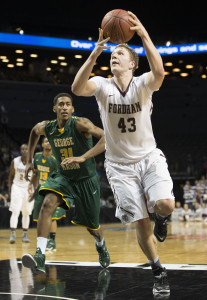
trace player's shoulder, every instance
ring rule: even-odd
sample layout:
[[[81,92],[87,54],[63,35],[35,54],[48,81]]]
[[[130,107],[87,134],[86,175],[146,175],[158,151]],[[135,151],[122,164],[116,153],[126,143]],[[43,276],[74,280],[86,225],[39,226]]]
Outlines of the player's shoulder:
[[[21,161],[21,156],[18,156],[14,158],[13,161],[13,162],[17,162]]]
[[[71,119],[75,121],[79,119],[80,117],[72,115],[71,118]]]
[[[51,131],[49,130],[53,130],[53,127],[54,129],[57,125],[57,119],[52,120],[48,121],[45,123],[45,128],[46,132]]]
[[[38,157],[42,156],[42,153],[44,152],[36,152],[34,156],[34,160],[35,159]]]
[[[52,125],[53,125],[57,123],[57,119],[53,119],[55,120],[46,121],[45,124],[45,126]]]
[[[95,81],[98,85],[102,83],[106,84],[107,82],[109,84],[113,82],[113,78],[111,77],[112,78],[107,78],[100,76],[95,76],[93,77],[89,80]]]
[[[146,72],[138,76],[133,76],[132,81],[132,82],[136,82],[134,83],[140,82],[141,84],[141,82],[145,83],[146,77],[148,76],[149,72]]]

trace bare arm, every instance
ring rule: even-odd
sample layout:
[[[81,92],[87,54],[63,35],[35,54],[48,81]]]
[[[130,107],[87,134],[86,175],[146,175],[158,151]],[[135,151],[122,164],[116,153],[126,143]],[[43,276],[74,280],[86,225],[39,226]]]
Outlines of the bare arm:
[[[33,171],[33,166],[32,161],[34,154],[35,149],[38,141],[41,135],[45,135],[45,126],[48,121],[43,121],[41,122],[36,124],[32,129],[30,133],[30,135],[28,145],[28,151],[26,168],[25,172],[25,176],[26,180],[30,180],[28,178],[28,174],[32,169]]]
[[[29,195],[28,202],[31,202],[34,198],[35,191],[38,186],[38,176],[36,168],[35,170],[34,168],[33,173],[31,179],[28,186],[28,191]]]
[[[95,82],[89,80],[90,75],[97,59],[100,54],[102,53],[103,49],[107,49],[111,47],[103,45],[108,42],[109,38],[105,39],[103,39],[103,30],[99,28],[99,38],[95,48],[94,49],[86,61],[79,70],[75,77],[75,78],[72,85],[72,92],[78,96],[92,96],[96,89],[96,85]]]
[[[99,140],[94,147],[93,147],[81,156],[79,157],[73,157],[67,158],[63,160],[62,165],[68,165],[74,163],[81,163],[92,157],[96,156],[101,153],[105,151],[105,144],[104,131],[100,128],[96,126],[89,120],[85,118],[78,118],[76,122],[76,127],[80,134],[84,135],[88,139],[91,135],[95,137]]]
[[[33,172],[30,182],[30,185],[31,183],[34,187],[34,189],[36,189],[38,185],[38,176],[37,169],[34,169]]]
[[[9,187],[9,197],[11,197],[11,189],[13,182],[13,181],[15,174],[14,164],[14,160],[13,159],[10,166],[9,179],[8,183]]]
[[[142,24],[139,20],[132,12],[127,12],[130,14],[131,18],[130,17],[130,22],[134,24],[134,27],[131,27],[131,30],[134,30],[140,37],[144,46],[148,61],[150,66],[151,72],[149,72],[147,79],[147,83],[151,90],[158,90],[161,85],[164,79],[164,71],[163,62],[161,57],[159,53],[155,47],[151,39],[150,38],[148,33]]]

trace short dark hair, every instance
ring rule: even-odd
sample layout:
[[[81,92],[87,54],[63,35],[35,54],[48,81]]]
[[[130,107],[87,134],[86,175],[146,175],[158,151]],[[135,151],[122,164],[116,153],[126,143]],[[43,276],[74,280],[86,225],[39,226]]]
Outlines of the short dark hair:
[[[135,61],[135,66],[133,70],[133,74],[138,67],[139,59],[139,58],[138,54],[130,47],[129,47],[127,43],[122,43],[124,44],[118,44],[115,48],[115,49],[121,47],[125,48],[129,53],[132,61]]]
[[[20,149],[20,151],[23,146],[27,146],[28,148],[28,144],[27,143],[23,143],[22,145],[21,143]]]
[[[67,97],[71,99],[71,103],[73,101],[72,96],[68,93],[60,93],[56,95],[53,100],[53,105],[56,105],[57,104],[57,100],[61,97]]]
[[[42,143],[46,140],[44,139],[49,139],[45,136],[43,136],[41,142]]]

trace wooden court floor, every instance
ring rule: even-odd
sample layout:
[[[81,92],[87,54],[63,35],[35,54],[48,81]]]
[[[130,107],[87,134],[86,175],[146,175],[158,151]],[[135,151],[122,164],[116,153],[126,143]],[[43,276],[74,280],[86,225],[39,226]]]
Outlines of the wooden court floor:
[[[157,244],[160,260],[167,269],[170,286],[170,294],[164,295],[153,295],[152,290],[153,282],[151,269],[137,244],[134,225],[124,226],[119,223],[103,225],[105,238],[111,258],[111,264],[107,270],[100,267],[93,237],[82,227],[76,226],[58,227],[56,241],[57,251],[46,253],[46,274],[36,275],[29,269],[22,267],[21,258],[24,253],[34,254],[36,247],[36,227],[29,230],[30,243],[22,243],[21,237],[22,231],[18,228],[16,244],[9,244],[10,230],[0,230],[0,299],[7,300],[44,300],[48,299],[59,300],[139,300],[182,300],[207,299],[207,289],[206,285],[207,279],[207,224],[203,223],[169,223],[168,230],[168,236],[165,242]]]
[[[164,243],[157,243],[158,251],[161,263],[166,264],[207,264],[207,224],[202,222],[170,222],[168,226],[168,237]],[[56,239],[57,252],[47,252],[46,259],[51,260],[98,262],[98,258],[93,237],[89,234],[85,228],[78,226],[73,225],[65,227],[58,227]],[[104,230],[104,235],[111,258],[111,262],[132,263],[147,263],[146,259],[136,242],[136,234],[134,225],[124,226],[118,223],[102,225]],[[36,228],[31,228],[28,234],[31,243],[22,243],[21,236],[23,231],[17,228],[17,239],[16,243],[11,245],[9,242],[10,230],[0,230],[0,260],[17,258],[21,258],[24,253],[29,253],[33,254],[36,248]]]

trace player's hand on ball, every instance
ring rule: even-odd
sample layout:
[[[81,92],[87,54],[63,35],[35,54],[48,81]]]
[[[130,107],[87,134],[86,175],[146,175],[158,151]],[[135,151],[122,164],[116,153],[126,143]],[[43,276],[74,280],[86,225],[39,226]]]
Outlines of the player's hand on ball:
[[[137,17],[136,15],[129,11],[128,12],[128,13],[130,16],[129,20],[134,26],[129,29],[135,31],[136,31],[137,34],[141,37],[145,36],[147,33],[146,29],[144,27],[140,21]]]

